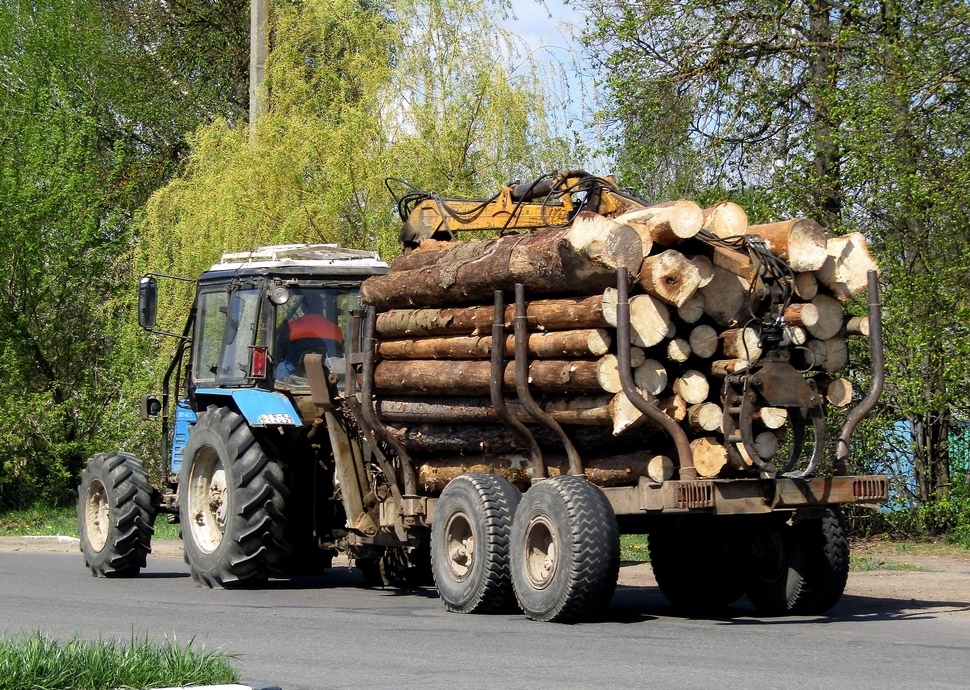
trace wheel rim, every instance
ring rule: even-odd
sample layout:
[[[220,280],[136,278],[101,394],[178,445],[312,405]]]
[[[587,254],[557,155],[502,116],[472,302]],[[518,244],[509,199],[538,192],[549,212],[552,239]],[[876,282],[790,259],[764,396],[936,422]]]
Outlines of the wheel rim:
[[[86,490],[84,511],[85,521],[85,529],[88,541],[93,549],[99,552],[106,546],[109,529],[110,514],[107,490],[104,484],[101,480],[96,479],[91,482]]]
[[[523,544],[524,554],[523,560],[525,573],[531,585],[537,589],[543,589],[548,586],[554,577],[558,566],[558,538],[556,530],[551,521],[545,516],[536,516],[527,527]]]
[[[222,462],[217,453],[210,447],[204,447],[197,453],[192,461],[188,499],[189,527],[194,542],[204,553],[210,553],[219,547],[223,538],[228,510],[228,490],[225,470]]]
[[[459,512],[451,516],[446,526],[445,537],[448,557],[447,562],[448,572],[454,580],[461,582],[468,577],[474,565],[475,549],[474,536],[469,516],[463,512]]]

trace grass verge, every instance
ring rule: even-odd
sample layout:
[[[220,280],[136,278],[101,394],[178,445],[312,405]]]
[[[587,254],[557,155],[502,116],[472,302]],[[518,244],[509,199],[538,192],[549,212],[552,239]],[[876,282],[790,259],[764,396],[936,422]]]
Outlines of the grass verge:
[[[53,507],[38,505],[24,509],[7,511],[0,513],[0,536],[52,536],[56,535],[77,537],[77,519],[74,507]],[[154,525],[156,539],[179,539],[178,525],[168,523],[164,516],[159,516]]]
[[[86,642],[76,638],[65,644],[38,633],[28,633],[18,637],[0,636],[0,690],[89,690],[138,689],[189,685],[228,684],[238,682],[238,673],[231,665],[232,655],[209,652],[190,643],[182,647],[173,641],[159,645],[145,640],[123,644],[113,641]]]

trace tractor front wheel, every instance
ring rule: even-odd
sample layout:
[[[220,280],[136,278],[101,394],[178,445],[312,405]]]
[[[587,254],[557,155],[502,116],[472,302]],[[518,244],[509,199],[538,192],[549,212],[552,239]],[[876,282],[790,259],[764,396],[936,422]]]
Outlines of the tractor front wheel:
[[[138,457],[128,453],[117,452],[92,456],[83,472],[78,490],[77,516],[81,550],[87,566],[96,577],[135,577],[145,567],[147,554],[151,552],[151,540],[157,511],[147,473]]]

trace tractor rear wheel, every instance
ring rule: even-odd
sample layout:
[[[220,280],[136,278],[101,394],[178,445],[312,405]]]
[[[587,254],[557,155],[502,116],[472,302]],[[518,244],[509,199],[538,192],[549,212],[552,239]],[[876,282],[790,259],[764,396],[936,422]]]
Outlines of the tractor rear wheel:
[[[205,586],[226,588],[259,585],[278,569],[289,550],[285,538],[285,504],[288,494],[280,465],[259,443],[243,417],[228,408],[212,406],[199,415],[197,423],[191,428],[180,475],[178,501],[186,561],[189,565],[193,578]]]
[[[582,476],[558,476],[534,485],[526,492],[515,514],[511,538],[511,562],[514,591],[519,606],[528,617],[535,620],[563,622],[590,618],[604,614],[615,589],[618,577],[620,556],[619,533],[615,515],[605,494]]]
[[[151,552],[151,541],[157,511],[147,473],[139,459],[130,453],[117,452],[92,456],[83,472],[78,490],[77,515],[81,549],[87,566],[96,577],[135,577],[145,567],[147,554]]]
[[[501,610],[512,600],[512,589],[509,567],[509,538],[513,516],[522,494],[508,480],[486,473],[469,473],[452,480],[443,490],[437,505],[431,531],[431,565],[435,584],[446,609],[461,613],[486,613]]]

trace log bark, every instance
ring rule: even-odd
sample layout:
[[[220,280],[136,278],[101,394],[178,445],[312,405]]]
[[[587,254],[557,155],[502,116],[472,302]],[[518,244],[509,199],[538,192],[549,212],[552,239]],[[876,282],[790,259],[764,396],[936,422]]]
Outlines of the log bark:
[[[639,283],[646,293],[653,296],[667,304],[680,307],[693,295],[700,285],[701,277],[696,265],[679,252],[674,250],[667,250],[662,253],[645,258],[640,269]]]
[[[703,225],[703,212],[695,202],[687,200],[677,200],[626,213],[617,217],[615,221],[628,225],[638,232],[644,246],[655,243],[665,247],[669,247],[698,233]]]
[[[841,301],[845,301],[865,290],[867,286],[867,274],[869,270],[879,270],[869,251],[866,239],[861,233],[854,232],[843,236],[831,238],[827,241],[827,259],[817,271],[818,280],[822,283]]]
[[[815,271],[821,268],[827,257],[825,232],[819,224],[807,218],[798,218],[780,222],[750,226],[746,232],[760,236],[766,241],[769,250],[777,257],[785,259],[796,273],[808,271]]]
[[[724,238],[737,236],[745,233],[748,225],[748,220],[745,210],[739,205],[732,202],[724,201],[703,210],[704,228],[718,237]]]
[[[566,293],[600,291],[615,284],[617,268],[625,267],[636,276],[643,258],[642,247],[639,237],[631,228],[584,211],[568,227],[541,231],[526,235],[500,237],[490,240],[466,242],[440,253],[427,252],[438,256],[437,261],[431,265],[369,278],[362,284],[362,303],[375,306],[379,311],[415,305],[432,306],[481,301],[491,302],[496,288],[512,293],[516,283],[524,284],[529,294]]]
[[[494,313],[494,306],[478,306],[406,309],[396,309],[378,314],[376,325],[377,335],[383,338],[404,338],[465,335],[477,335],[490,336]],[[614,300],[612,322],[603,315],[603,295],[596,295],[588,297],[562,298],[526,302],[526,315],[530,330],[546,330],[551,331],[596,328],[615,326],[615,302]],[[505,325],[512,329],[514,317],[514,306],[510,305],[505,310]]]
[[[382,394],[401,395],[439,395],[446,396],[477,395],[488,396],[490,389],[490,361],[411,360],[399,361],[387,360],[379,363],[375,368],[374,383],[375,392]],[[529,364],[529,388],[538,393],[561,394],[602,392],[598,377],[602,364],[597,360],[536,360]],[[512,362],[505,364],[503,375],[505,391],[515,392],[515,368]]]
[[[717,476],[728,463],[728,451],[715,437],[701,437],[693,440],[690,445],[693,452],[693,458],[695,469],[700,477],[712,478]]]
[[[490,399],[485,397],[393,397],[381,396],[376,403],[378,416],[384,422],[397,424],[406,423],[439,422],[472,423],[499,420]],[[566,398],[546,398],[537,400],[541,408],[555,420],[562,424],[589,426],[610,426],[613,420],[610,406],[612,395],[574,395]],[[532,417],[515,400],[508,400],[507,405],[510,413],[520,422],[533,422]]]
[[[485,359],[490,356],[492,338],[483,336],[458,336],[411,339],[383,340],[379,345],[379,352],[382,358],[391,360],[418,359]],[[531,333],[528,338],[529,356],[543,358],[585,358],[601,356],[609,351],[611,339],[606,329],[582,329],[584,330]],[[504,347],[504,355],[511,358],[514,354],[515,338],[507,335]]]
[[[761,356],[762,350],[759,344],[759,335],[756,329],[752,327],[726,329],[720,334],[721,350],[726,358],[748,360],[755,360]]]
[[[784,318],[786,323],[791,326],[804,327],[814,326],[818,322],[819,316],[817,306],[809,302],[803,303],[792,303],[784,310]]]

